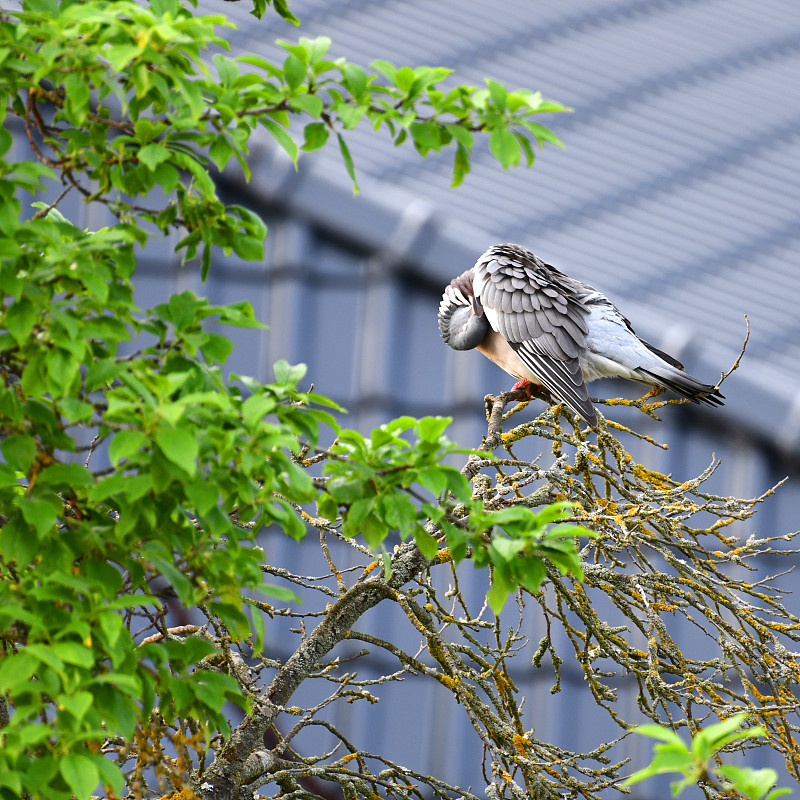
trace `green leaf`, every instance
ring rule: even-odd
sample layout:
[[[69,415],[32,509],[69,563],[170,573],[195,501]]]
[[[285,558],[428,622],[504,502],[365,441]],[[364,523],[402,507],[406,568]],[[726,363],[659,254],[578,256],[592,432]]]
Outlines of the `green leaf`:
[[[147,167],[151,172],[156,170],[159,164],[170,159],[170,151],[165,147],[158,143],[150,143],[141,148],[138,155],[139,161]]]
[[[395,79],[397,68],[389,62],[384,60],[374,60],[369,65],[379,72],[391,83],[395,83]]]
[[[313,39],[309,39],[305,37],[300,37],[299,41],[307,48],[309,63],[313,65],[323,60],[331,45],[332,41],[329,36],[320,35]]]
[[[108,562],[97,559],[88,559],[85,561],[86,567],[86,574],[91,580],[102,587],[106,597],[110,598],[116,596],[122,585],[122,576],[118,569]]]
[[[295,167],[297,166],[298,146],[284,128],[268,118],[263,117],[259,120],[270,132],[276,141],[290,157]]]
[[[538,555],[533,554],[525,556],[509,565],[515,577],[518,584],[533,594],[538,594],[540,590],[541,585],[547,577],[547,570],[541,558]],[[583,577],[579,566],[571,570],[562,570],[562,575],[571,572],[581,579]]]
[[[180,600],[188,603],[191,599],[191,584],[184,574],[172,563],[166,559],[158,555],[154,554],[147,556],[155,568],[168,580],[175,590]]]
[[[403,66],[396,70],[393,76],[393,81],[398,88],[404,93],[408,93],[411,89],[414,83],[416,76],[413,69],[407,66]]]
[[[138,45],[124,44],[116,44],[104,49],[103,56],[109,63],[115,72],[120,72],[126,67],[142,52],[142,48]]]
[[[472,132],[462,125],[455,123],[449,123],[445,125],[446,131],[452,135],[460,145],[462,145],[468,153],[472,149],[474,138]]]
[[[242,405],[242,416],[246,425],[250,427],[261,422],[265,416],[274,410],[275,406],[275,400],[270,396],[265,394],[259,393],[250,396]]]
[[[58,696],[57,701],[57,705],[64,708],[67,711],[78,721],[82,720],[89,708],[92,704],[94,699],[91,693],[87,691],[80,691],[71,695],[63,694]]]
[[[532,510],[524,506],[517,505],[505,508],[491,513],[489,518],[492,524],[500,525],[507,529],[517,523],[521,524],[527,528],[540,527],[541,523],[536,517]]]
[[[0,449],[8,465],[21,472],[27,473],[31,467],[36,457],[37,449],[36,441],[33,436],[22,434],[13,434],[8,436],[0,442]]]
[[[76,72],[68,74],[64,80],[64,86],[66,90],[66,101],[65,105],[71,114],[73,122],[78,125],[83,123],[89,110],[89,103],[91,91],[90,85],[85,75]]]
[[[723,765],[714,769],[716,773],[730,782],[735,790],[751,800],[761,800],[777,782],[778,776],[776,771],[770,768],[756,769],[739,767],[731,765]],[[777,791],[770,796],[775,797],[792,792],[789,788],[775,790]]]
[[[278,499],[273,507],[273,513],[278,517],[278,521],[286,534],[297,541],[301,540],[306,535],[307,531],[306,525],[300,519],[292,506],[286,500]],[[282,512],[277,511],[278,508],[282,508]]]
[[[367,491],[364,480],[345,476],[335,476],[329,480],[326,486],[326,491],[339,503],[345,505],[349,505],[362,498],[366,495]]]
[[[554,133],[544,126],[538,123],[530,122],[527,121],[522,123],[527,130],[532,133],[540,144],[546,141],[551,143],[563,149],[564,145]]]
[[[116,650],[116,646],[123,632],[124,626],[122,619],[119,615],[112,613],[102,613],[99,618],[99,625],[106,640],[108,647]]]
[[[4,657],[0,662],[0,692],[11,692],[12,694],[26,686],[34,674],[39,668],[39,660],[31,654],[24,650],[15,654],[4,655]]]
[[[438,545],[437,541],[430,533],[420,526],[416,526],[413,532],[414,540],[423,556],[427,559],[433,559],[436,555],[438,551]]]
[[[695,736],[692,741],[692,751],[699,760],[704,762],[723,747],[731,742],[744,738],[750,738],[764,736],[764,728],[758,727],[743,731],[737,730],[748,720],[748,715],[744,713],[738,713],[716,724],[706,727]]]
[[[123,794],[124,784],[124,777],[119,766],[108,759],[99,754],[90,753],[89,756],[96,766],[100,775],[101,782],[106,786],[110,786],[115,796],[120,798]],[[131,736],[135,725],[135,715],[131,726],[119,726],[128,729],[121,734],[127,738]]]
[[[27,297],[22,297],[11,305],[6,312],[5,317],[4,326],[19,344],[21,344],[26,341],[30,334],[36,321],[37,314],[33,303]]]
[[[350,531],[347,535],[354,535],[357,531],[359,524],[370,515],[374,513],[375,507],[375,495],[357,499],[351,504],[347,514],[347,525]]]
[[[58,510],[50,500],[35,496],[19,498],[18,502],[22,515],[26,522],[34,528],[37,534],[40,539],[50,532],[55,524],[58,517]]]
[[[0,387],[0,416],[5,416],[8,422],[18,423],[22,420],[23,414],[23,409],[21,401],[13,386]]]
[[[225,56],[217,52],[212,58],[213,63],[217,69],[222,85],[227,88],[232,86],[239,74],[239,69],[238,65],[234,59]]]
[[[492,540],[491,547],[500,560],[509,561],[515,558],[524,547],[526,543],[523,540],[506,538],[501,536],[497,536]]]
[[[456,188],[462,183],[464,178],[470,171],[470,156],[468,150],[460,143],[458,143],[454,158],[453,176],[451,184],[451,188]]]
[[[522,133],[514,133],[515,136],[525,156],[525,163],[526,167],[530,167],[533,165],[535,158],[534,152],[528,139]]]
[[[685,744],[679,735],[669,728],[660,725],[650,724],[633,727],[632,732],[658,739],[671,744],[682,747],[688,752]]]
[[[447,475],[441,467],[430,467],[417,470],[415,475],[416,481],[426,488],[434,495],[438,497],[442,494],[447,487]]]
[[[116,433],[111,442],[109,449],[109,458],[114,467],[124,458],[128,458],[136,452],[149,441],[143,432],[135,430],[123,430]]]
[[[324,107],[322,100],[317,95],[311,94],[300,94],[290,98],[290,105],[294,111],[305,111],[315,118],[318,118],[322,112]]]
[[[417,426],[419,421],[414,416],[404,415],[405,416],[398,417],[382,425],[381,428],[390,433],[394,434],[409,430]]]
[[[458,470],[451,468],[444,467],[448,488],[459,501],[467,502],[471,496],[471,485],[464,475],[460,474]]]
[[[118,363],[112,358],[107,358],[96,361],[88,367],[84,380],[87,391],[93,391],[100,388],[114,380],[115,377],[125,369],[124,365]]]
[[[286,587],[277,586],[272,584],[262,584],[258,587],[258,591],[267,596],[273,597],[284,602],[303,602],[296,594]]]
[[[286,83],[291,89],[295,90],[303,83],[307,76],[307,64],[293,53],[289,53],[283,64],[283,70]]]
[[[186,101],[194,122],[199,120],[205,109],[205,102],[202,95],[200,83],[192,80],[188,77],[178,75],[176,78],[181,90],[181,98]]]
[[[444,431],[452,421],[452,417],[427,416],[420,419],[418,425],[418,430],[421,440],[439,443],[438,442],[441,436]]]
[[[274,363],[273,367],[278,384],[282,386],[293,387],[304,377],[307,372],[307,365],[302,363],[295,365],[291,365],[282,359]]]
[[[778,788],[768,794],[763,800],[774,800],[778,797],[793,793],[791,789],[785,787],[783,788]]]
[[[205,343],[201,345],[201,351],[205,357],[210,362],[215,362],[220,364],[224,364],[229,356],[233,349],[233,343],[229,337],[220,334],[212,333],[207,333],[207,338]],[[263,243],[260,249],[263,255]]]
[[[197,470],[198,445],[195,432],[185,427],[175,427],[164,425],[155,432],[155,441],[159,449],[168,460],[180,467],[190,476],[194,476]]]
[[[218,488],[205,480],[197,480],[186,487],[187,496],[194,506],[199,515],[204,515],[217,505],[219,494]]]
[[[345,84],[355,99],[360,100],[366,89],[367,83],[367,77],[365,71],[360,66],[350,63],[345,63],[340,66],[345,79]]]
[[[18,569],[27,566],[36,553],[39,547],[39,541],[37,536],[31,535],[30,529],[24,520],[20,517],[16,517],[4,525],[2,529],[2,537],[0,541],[4,561],[16,562]]]
[[[51,646],[53,651],[62,661],[89,669],[94,665],[94,657],[91,648],[76,642],[58,642]]]
[[[236,61],[249,64],[257,67],[265,71],[273,77],[282,77],[282,70],[262,57],[251,54],[247,54],[236,57]]]
[[[338,505],[332,496],[326,492],[321,492],[317,498],[317,511],[318,515],[332,522],[336,522],[338,515]]]
[[[506,170],[511,166],[515,166],[519,163],[520,155],[520,148],[519,143],[513,133],[503,128],[498,127],[491,131],[489,142],[491,152]]]
[[[325,123],[319,122],[307,124],[304,129],[304,142],[301,149],[305,151],[313,151],[318,149],[325,145],[329,138],[330,132]]]
[[[96,765],[92,759],[85,755],[75,754],[69,754],[60,759],[59,769],[62,776],[78,800],[88,800],[100,782],[100,776]]]
[[[494,105],[497,110],[502,112],[506,109],[508,92],[504,86],[491,79],[486,79],[486,83],[489,91],[490,96]]]
[[[440,151],[442,142],[440,130],[438,126],[430,122],[415,122],[410,125],[409,130],[415,143],[420,151],[424,155],[429,150]]]
[[[230,143],[224,133],[216,137],[209,148],[209,156],[217,167],[220,172],[224,169],[228,161],[234,153],[234,148]]]
[[[21,773],[15,771],[5,770],[0,773],[0,786],[8,787],[13,793],[13,797],[19,797],[23,795],[22,780]]]
[[[380,547],[388,534],[388,528],[384,522],[373,515],[364,518],[360,523],[358,532],[363,536],[367,544],[373,551],[377,551]]]
[[[264,240],[263,236],[251,236],[239,235],[234,238],[233,243],[233,248],[235,253],[244,260],[251,261],[258,261],[263,260],[264,254]]]
[[[367,112],[367,105],[348,105],[340,102],[336,107],[338,115],[345,129],[349,130],[355,127],[365,115]]]
[[[499,615],[509,594],[516,589],[515,583],[510,578],[506,570],[497,565],[492,573],[492,584],[490,589],[487,593],[487,601],[494,614]]]
[[[180,181],[180,175],[177,169],[171,164],[166,162],[158,165],[153,174],[153,178],[157,184],[161,187],[165,194],[168,194],[174,190]]]
[[[94,410],[91,404],[72,396],[63,397],[59,402],[58,407],[60,411],[66,419],[72,422],[84,422],[91,419]]]
[[[83,486],[83,487],[92,485],[94,481],[93,477],[85,467],[77,464],[62,464],[56,463],[45,468],[38,476],[38,484],[42,485],[66,487],[72,489]]]
[[[354,189],[354,193],[358,194],[359,191],[354,164],[350,153],[345,141],[341,134],[337,132],[337,136],[342,157],[344,161],[347,172],[353,184]]]
[[[284,19],[294,25],[299,25],[300,21],[290,10],[286,0],[272,0],[273,9]],[[256,1],[260,3],[260,0]]]
[[[190,291],[186,291],[179,294],[172,294],[168,302],[168,317],[173,323],[177,331],[181,332],[193,326],[198,318],[199,310],[207,305],[207,301],[201,300]]]
[[[60,348],[55,348],[47,352],[45,360],[45,367],[48,379],[49,389],[53,394],[59,396],[68,392],[73,382],[77,378],[80,365],[80,361],[68,351]]]
[[[694,763],[685,746],[669,745],[656,745],[656,754],[651,764],[643,769],[638,771],[623,781],[621,786],[628,786],[654,775],[675,772],[685,774],[692,774]]]

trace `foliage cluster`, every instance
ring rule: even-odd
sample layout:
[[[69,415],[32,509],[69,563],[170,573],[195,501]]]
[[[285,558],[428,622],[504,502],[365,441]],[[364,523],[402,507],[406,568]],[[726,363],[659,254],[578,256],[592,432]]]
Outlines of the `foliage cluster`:
[[[192,14],[177,0],[155,0],[144,6],[130,0],[91,3],[26,0],[23,12],[8,13],[0,28],[2,118],[9,112],[23,121],[38,161],[19,165],[6,183],[4,222],[14,225],[19,211],[12,197],[15,186],[36,190],[44,176],[60,178],[68,191],[76,191],[91,202],[104,202],[119,219],[141,230],[145,221],[164,233],[175,226],[186,233],[177,247],[191,260],[201,250],[204,277],[209,267],[211,247],[216,245],[249,260],[262,257],[265,229],[259,218],[245,207],[220,203],[209,169],[212,165],[221,171],[233,158],[248,178],[248,143],[255,129],[265,130],[296,162],[301,149],[313,152],[334,135],[354,184],[356,175],[345,134],[364,119],[377,130],[384,127],[398,145],[408,140],[423,154],[455,146],[453,183],[458,185],[469,170],[475,133],[487,133],[493,154],[506,167],[534,160],[532,143],[559,142],[550,130],[530,118],[539,113],[566,110],[532,91],[510,91],[493,80],[484,88],[461,84],[446,90],[439,86],[453,71],[444,68],[396,66],[379,60],[371,72],[342,58],[327,58],[331,40],[300,38],[298,43],[281,42],[287,54],[281,65],[255,55],[226,56],[225,17]],[[0,153],[9,150],[10,132],[4,128]],[[296,141],[295,129],[302,129],[303,143]],[[146,198],[152,206],[142,206],[136,198]],[[208,47],[223,51],[207,57]],[[159,189],[165,201],[154,201]]]
[[[735,714],[724,721],[708,727],[693,737],[690,747],[673,731],[664,726],[652,725],[636,727],[635,732],[663,741],[654,747],[655,756],[651,764],[628,778],[623,785],[631,785],[654,775],[668,773],[682,773],[684,778],[671,784],[672,796],[678,796],[684,789],[702,779],[709,780],[711,771],[724,784],[720,787],[723,791],[734,789],[750,800],[770,800],[791,793],[789,788],[773,789],[777,779],[777,773],[770,768],[758,769],[747,768],[728,764],[711,768],[711,763],[726,746],[743,740],[759,738],[765,735],[764,729],[759,726],[740,729],[747,719],[747,714]]]
[[[280,361],[273,384],[222,374],[231,341],[209,325],[258,326],[247,302],[217,308],[187,292],[143,312],[133,306],[133,278],[137,250],[154,234],[183,230],[178,248],[188,260],[200,253],[205,276],[214,245],[248,260],[262,258],[265,226],[251,210],[219,201],[210,171],[235,159],[247,176],[248,141],[260,127],[297,161],[299,150],[315,150],[335,135],[347,170],[356,179],[345,136],[362,118],[425,153],[455,144],[455,183],[468,171],[474,133],[485,132],[504,167],[533,156],[529,141],[557,140],[529,115],[562,108],[531,92],[508,92],[503,86],[437,88],[450,70],[376,63],[374,73],[339,58],[328,60],[329,39],[283,42],[287,57],[280,65],[255,56],[206,55],[210,46],[225,51],[225,17],[192,14],[177,0],[84,3],[30,0],[0,16],[0,346],[0,513],[0,632],[4,649],[0,670],[3,740],[0,791],[5,796],[86,797],[101,783],[120,797],[126,762],[128,786],[135,794],[163,731],[190,763],[187,748],[207,748],[213,732],[229,730],[221,708],[228,699],[248,709],[251,699],[233,675],[211,667],[192,673],[222,639],[262,641],[261,615],[243,613],[242,589],[292,596],[277,586],[262,587],[262,552],[253,544],[258,531],[271,524],[298,538],[307,531],[301,506],[316,498],[318,489],[302,467],[300,449],[316,448],[321,422],[340,434],[326,469],[332,474],[319,503],[334,520],[342,507],[346,535],[361,533],[378,549],[391,528],[413,537],[430,557],[438,544],[419,522],[436,512],[459,559],[473,546],[498,563],[503,559],[486,534],[496,522],[474,503],[470,521],[445,521],[448,504],[413,504],[416,489],[449,492],[471,505],[467,480],[438,462],[449,452],[442,419],[400,420],[365,438],[343,430],[325,408],[336,404],[296,387],[303,371]],[[108,208],[116,222],[100,230],[82,230],[58,211],[69,194]],[[179,639],[166,634],[168,604],[201,609],[215,635]],[[562,546],[551,532],[539,546],[529,531],[545,529],[513,515],[503,520],[512,542],[523,527],[529,563]],[[14,155],[15,136],[25,131],[33,158]],[[53,197],[32,214],[24,198]],[[579,570],[573,546],[561,563]],[[413,447],[399,434],[411,427],[416,437]]]

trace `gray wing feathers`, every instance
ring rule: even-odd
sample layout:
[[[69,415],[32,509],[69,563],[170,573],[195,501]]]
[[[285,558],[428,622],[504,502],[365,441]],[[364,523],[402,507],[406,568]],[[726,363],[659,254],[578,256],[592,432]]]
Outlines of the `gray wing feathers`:
[[[523,361],[541,381],[544,386],[555,396],[594,427],[598,421],[596,411],[588,396],[588,391],[577,359],[558,360],[536,351],[529,341],[519,345],[515,344],[511,345]]]
[[[547,265],[526,249],[512,245],[500,245],[489,249],[475,265],[474,290],[484,308],[491,311],[493,324],[531,370],[552,393],[592,424],[596,424],[596,413],[590,401],[578,360],[579,353],[585,348],[587,331],[586,311],[581,302],[586,287]]]

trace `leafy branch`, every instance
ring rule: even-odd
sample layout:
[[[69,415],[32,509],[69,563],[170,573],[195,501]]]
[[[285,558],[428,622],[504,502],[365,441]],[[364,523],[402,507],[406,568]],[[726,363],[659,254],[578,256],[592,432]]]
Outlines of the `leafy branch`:
[[[623,784],[628,786],[655,775],[667,773],[682,773],[683,780],[672,782],[671,789],[673,797],[678,796],[687,787],[694,784],[709,784],[722,793],[736,791],[750,800],[772,800],[792,792],[787,788],[773,788],[777,781],[777,773],[771,769],[754,769],[721,764],[711,767],[711,762],[719,759],[720,755],[729,745],[766,736],[766,731],[761,725],[740,730],[749,716],[741,712],[706,728],[694,736],[689,747],[674,731],[663,726],[651,725],[635,727],[633,732],[663,741],[654,747],[655,756],[651,764],[630,776]],[[715,778],[723,783],[715,785]]]
[[[15,181],[34,190],[46,179],[57,179],[81,194],[87,202],[104,203],[123,224],[141,219],[163,233],[176,226],[186,232],[178,247],[189,260],[202,251],[204,277],[209,269],[212,244],[250,260],[262,257],[265,228],[256,215],[240,206],[220,202],[208,169],[223,170],[233,158],[248,179],[249,140],[256,129],[263,129],[297,164],[300,151],[315,151],[335,137],[348,173],[357,190],[356,172],[345,134],[364,119],[376,130],[386,129],[397,146],[410,140],[422,156],[454,145],[453,186],[458,185],[469,171],[475,133],[487,133],[491,151],[505,168],[534,160],[533,144],[560,143],[554,134],[531,117],[566,109],[528,90],[510,91],[490,79],[485,89],[467,85],[440,86],[453,72],[442,67],[396,67],[384,61],[373,62],[374,73],[341,58],[327,58],[330,38],[300,39],[298,43],[280,42],[288,54],[280,65],[253,54],[231,58],[218,52],[208,62],[203,52],[210,46],[229,47],[217,30],[229,24],[222,16],[191,15],[177,0],[160,0],[145,7],[130,0],[92,3],[91,13],[79,4],[60,5],[39,0],[0,20],[0,49],[5,53],[0,118],[9,113],[21,119],[39,166]],[[165,199],[149,208],[129,198],[159,194]],[[11,143],[7,132],[1,154]]]

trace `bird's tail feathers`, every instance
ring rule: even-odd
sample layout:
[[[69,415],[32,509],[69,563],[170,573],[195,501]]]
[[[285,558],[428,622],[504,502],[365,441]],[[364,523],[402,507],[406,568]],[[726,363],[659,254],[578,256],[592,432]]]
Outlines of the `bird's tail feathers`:
[[[659,349],[650,343],[640,338],[641,343],[646,347],[654,354],[672,366],[682,371],[684,370],[684,365],[672,356]]]
[[[668,388],[680,396],[696,403],[702,403],[713,406],[719,406],[724,405],[724,397],[715,386],[701,382],[681,370],[664,368],[657,372],[640,367],[635,370],[643,375],[646,381]]]

